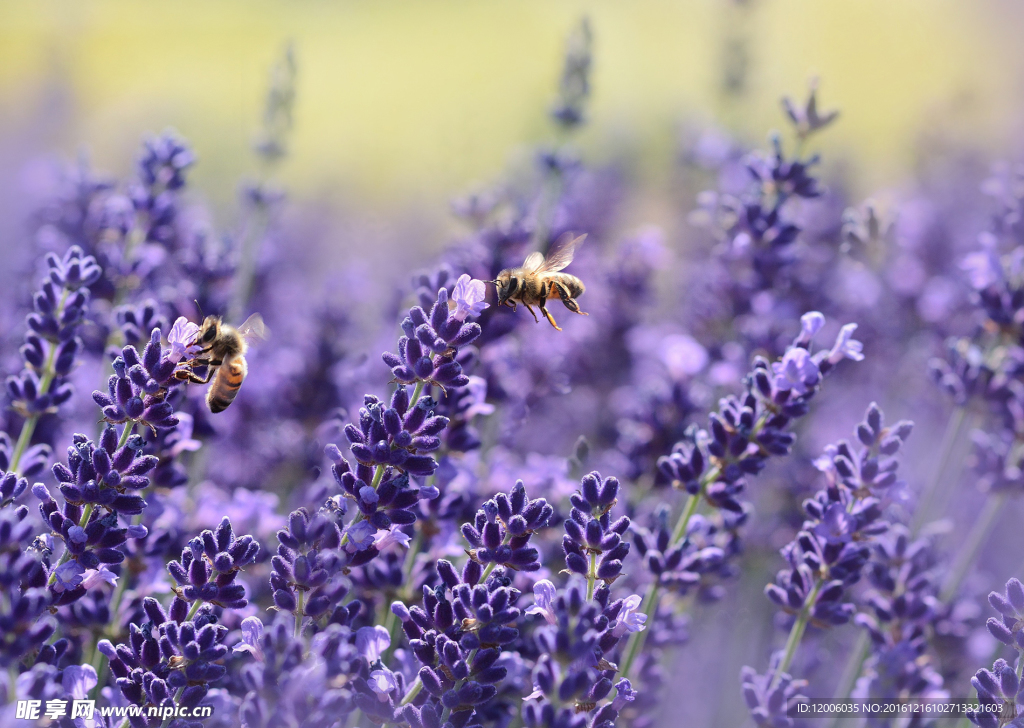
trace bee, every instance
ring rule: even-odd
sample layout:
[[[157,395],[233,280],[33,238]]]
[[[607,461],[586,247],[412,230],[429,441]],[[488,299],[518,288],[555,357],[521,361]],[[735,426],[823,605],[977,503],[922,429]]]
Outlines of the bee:
[[[597,704],[593,701],[576,701],[574,706],[576,715],[577,714],[589,712],[595,709]]]
[[[210,412],[215,413],[223,411],[232,403],[247,373],[247,363],[245,357],[250,342],[264,340],[269,334],[260,314],[253,314],[237,328],[223,323],[220,316],[207,316],[192,343],[201,347],[199,354],[189,362],[188,368],[179,371],[176,376],[194,383],[210,383],[206,398]],[[198,376],[191,370],[195,366],[207,366],[206,377]]]
[[[576,299],[586,291],[583,282],[574,275],[559,272],[572,262],[575,250],[585,240],[586,234],[574,238],[568,233],[558,241],[547,258],[539,252],[532,252],[520,267],[502,270],[494,282],[496,286],[499,306],[506,306],[516,310],[518,302],[526,306],[538,323],[538,318],[530,304],[537,305],[555,330],[561,330],[546,307],[547,299],[559,298],[569,310],[582,315],[589,315],[581,311]]]

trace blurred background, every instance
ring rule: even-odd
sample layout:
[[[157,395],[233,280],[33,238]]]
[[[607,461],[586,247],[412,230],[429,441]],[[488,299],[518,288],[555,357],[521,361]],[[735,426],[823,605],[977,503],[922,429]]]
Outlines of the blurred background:
[[[52,192],[58,163],[87,157],[92,168],[120,179],[132,178],[141,140],[170,127],[187,140],[199,161],[190,169],[187,199],[217,230],[237,230],[244,251],[246,217],[238,195],[250,180],[271,180],[289,199],[273,229],[279,247],[255,296],[280,338],[254,359],[249,401],[277,403],[281,379],[307,380],[308,351],[277,342],[322,342],[305,330],[310,278],[347,291],[337,309],[345,324],[316,333],[330,344],[345,339],[345,356],[325,345],[323,380],[334,383],[336,394],[281,418],[293,430],[239,440],[234,467],[217,451],[226,486],[250,487],[245,465],[260,444],[283,442],[276,472],[303,483],[301,448],[332,406],[357,402],[365,380],[387,385],[377,352],[393,345],[396,318],[413,270],[430,266],[444,246],[471,228],[450,213],[453,198],[527,179],[540,149],[569,148],[599,174],[563,191],[568,221],[596,224],[581,267],[599,282],[597,256],[604,244],[609,271],[618,272],[610,241],[626,238],[626,253],[651,259],[664,295],[644,314],[652,342],[693,330],[679,280],[699,279],[710,244],[690,227],[700,189],[727,185],[742,149],[767,147],[768,133],[786,125],[779,97],[806,98],[808,79],[820,78],[820,106],[842,111],[838,122],[812,139],[830,195],[802,219],[811,247],[836,256],[809,259],[849,286],[808,284],[810,306],[824,301],[877,339],[872,374],[851,373],[827,394],[836,409],[807,431],[794,469],[759,491],[757,511],[786,517],[755,524],[742,579],[729,589],[727,605],[701,614],[672,674],[673,686],[685,686],[686,718],[695,725],[739,726],[745,718],[735,680],[742,663],[762,667],[779,636],[761,591],[779,564],[778,549],[799,525],[797,504],[817,478],[809,463],[825,443],[846,436],[874,397],[894,420],[912,416],[919,424],[906,471],[915,488],[931,470],[949,406],[927,380],[925,363],[946,336],[971,329],[959,262],[985,227],[989,210],[975,200],[994,160],[1020,158],[1024,127],[1024,61],[1018,36],[1024,10],[1015,2],[931,0],[832,2],[773,0],[435,2],[185,1],[158,5],[112,0],[79,2],[0,3],[0,254],[0,279],[24,304],[33,282],[14,279],[34,261],[32,216]],[[495,348],[495,380],[527,378],[533,417],[552,426],[516,440],[514,450],[536,470],[564,468],[567,449],[609,397],[598,366],[605,344],[595,316],[560,338],[527,322],[523,350],[543,340],[551,371],[532,372],[513,347]],[[592,91],[583,124],[567,143],[550,119],[569,33],[586,15],[593,33]],[[286,155],[272,166],[253,152],[273,70],[290,43],[298,72]],[[902,207],[892,251],[864,263],[838,242],[842,210],[870,197]],[[24,314],[0,300],[0,346],[13,361]],[[980,666],[993,646],[978,624],[949,650]],[[1012,574],[1020,560],[1005,548],[976,580],[979,595]],[[587,292],[599,312],[621,312],[613,274]],[[808,662],[816,674],[834,682],[833,642],[822,640]],[[965,697],[966,667],[947,659],[943,670],[955,697]],[[639,336],[632,357],[658,359],[660,349]],[[684,264],[675,270],[652,252],[663,245]],[[678,705],[664,702],[661,725],[676,725]],[[969,512],[978,508],[972,481],[961,497]],[[716,398],[707,387],[693,410],[704,412]],[[751,352],[731,357],[715,349],[711,358],[732,365]],[[541,218],[549,190],[533,185]],[[780,306],[776,318],[792,323],[800,312]],[[710,326],[696,335],[706,344],[722,334]],[[576,192],[597,210],[574,210]],[[375,316],[349,315],[370,300]],[[84,392],[101,372],[83,369]],[[662,234],[628,238],[647,224]],[[904,309],[889,322],[885,304]],[[298,258],[285,275],[278,261]]]
[[[417,245],[434,250],[444,238],[448,198],[491,180],[527,146],[551,135],[546,113],[558,77],[565,33],[582,14],[590,15],[596,41],[589,123],[576,140],[590,163],[616,162],[635,184],[621,220],[672,225],[675,217],[666,211],[666,181],[675,175],[677,152],[688,125],[713,122],[757,143],[782,123],[778,100],[782,94],[801,95],[810,76],[821,76],[823,104],[843,110],[843,120],[826,135],[828,165],[841,169],[859,161],[847,174],[855,198],[901,181],[915,164],[916,153],[927,134],[969,140],[980,147],[1006,149],[1021,127],[1021,63],[1017,33],[1020,10],[1015,3],[924,0],[823,3],[806,0],[587,2],[274,2],[239,0],[212,3],[190,0],[162,6],[109,0],[88,2],[0,3],[0,171],[7,187],[39,153],[74,156],[85,150],[96,168],[120,176],[131,168],[140,138],[171,126],[190,141],[199,159],[192,180],[219,213],[228,216],[239,179],[255,171],[249,148],[264,100],[267,71],[287,41],[294,43],[299,70],[291,153],[279,176],[297,203],[345,206],[347,225],[365,223],[396,236],[409,232],[401,221],[416,217]]]

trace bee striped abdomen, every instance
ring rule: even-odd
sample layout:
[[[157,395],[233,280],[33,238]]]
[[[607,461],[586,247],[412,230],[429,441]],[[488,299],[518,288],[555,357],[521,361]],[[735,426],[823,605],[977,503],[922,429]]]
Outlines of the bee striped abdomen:
[[[207,402],[211,412],[216,413],[223,411],[232,403],[247,373],[247,366],[244,356],[237,356],[225,362],[219,367],[208,391]]]
[[[547,298],[553,299],[562,298],[577,298],[585,292],[585,287],[581,280],[575,276],[569,274],[559,273],[551,276]]]

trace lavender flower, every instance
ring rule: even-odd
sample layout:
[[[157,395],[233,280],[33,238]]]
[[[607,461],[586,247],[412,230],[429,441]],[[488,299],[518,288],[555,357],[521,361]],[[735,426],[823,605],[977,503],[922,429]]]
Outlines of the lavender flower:
[[[402,716],[411,723],[424,723],[424,710],[435,716],[439,712],[446,718],[453,713],[471,712],[497,694],[494,684],[505,678],[506,668],[494,665],[501,653],[498,647],[509,644],[519,636],[518,629],[508,626],[519,618],[520,610],[514,606],[520,595],[519,590],[509,587],[503,568],[496,569],[484,580],[483,568],[475,561],[469,561],[460,576],[449,561],[439,560],[436,567],[444,586],[434,590],[424,587],[422,607],[395,602],[391,609],[401,620],[413,652],[423,665],[418,675],[434,707],[405,706]]]
[[[472,548],[469,553],[472,560],[489,567],[498,564],[510,569],[526,571],[535,571],[540,568],[539,551],[528,544],[534,533],[545,527],[554,510],[544,498],[529,500],[523,482],[518,480],[508,495],[501,493],[485,503],[477,513],[473,524],[465,523],[461,532]]]
[[[217,662],[229,653],[223,642],[229,630],[208,613],[200,613],[190,618],[186,616],[187,603],[177,598],[167,612],[155,600],[146,599],[145,609],[149,622],[144,630],[132,623],[128,644],[114,645],[106,640],[100,640],[99,649],[109,660],[110,669],[117,678],[117,687],[129,702],[143,707],[169,705],[196,706],[204,699],[213,683],[225,676],[226,668]],[[155,716],[142,719],[138,724],[147,728],[161,725],[163,718]]]
[[[610,601],[608,588],[604,586],[597,590],[593,600],[587,600],[575,585],[561,591],[551,603],[555,621],[537,629],[533,635],[541,654],[533,674],[534,690],[523,707],[522,716],[526,726],[585,725],[583,714],[596,711],[601,720],[614,719],[608,709],[621,710],[630,686],[619,682],[622,699],[602,704],[612,690],[616,666],[606,658],[619,642],[626,629],[620,629],[620,625],[636,624],[636,615],[631,615],[630,603],[620,600]]]
[[[629,553],[629,543],[622,540],[622,536],[630,526],[630,519],[624,516],[612,522],[610,512],[617,499],[620,484],[616,478],[602,479],[599,473],[593,472],[583,478],[581,492],[572,496],[573,508],[568,519],[563,524],[566,532],[562,544],[569,571],[586,576],[589,584],[588,599],[592,596],[594,580],[600,580],[609,585],[621,574],[623,560]]]
[[[590,75],[592,60],[592,32],[588,18],[583,18],[568,39],[563,69],[559,86],[558,98],[550,113],[555,122],[565,129],[570,130],[585,123],[585,105],[590,95]]]
[[[1024,703],[1024,688],[1014,669],[1005,660],[997,659],[993,665],[992,670],[980,669],[970,681],[977,693],[980,708],[968,712],[967,716],[972,723],[983,728],[994,728],[1008,724],[1003,721],[1003,710],[1008,714],[1015,714],[1018,706]]]
[[[752,718],[757,725],[775,728],[788,728],[794,725],[794,721],[789,716],[789,710],[807,699],[801,692],[807,685],[807,680],[794,680],[789,674],[779,671],[780,655],[775,655],[768,671],[762,675],[755,672],[752,668],[744,667],[741,676],[744,698]]]
[[[190,541],[182,551],[180,560],[171,561],[168,565],[168,571],[179,587],[176,591],[178,599],[190,604],[208,603],[223,607],[238,609],[247,605],[244,587],[235,581],[239,571],[255,561],[260,545],[250,536],[235,537],[230,520],[225,517],[215,531],[206,530]]]
[[[423,383],[437,386],[443,389],[466,386],[468,381],[455,357],[459,349],[470,344],[480,336],[481,330],[479,324],[463,322],[465,317],[459,318],[449,310],[447,290],[441,288],[428,316],[420,306],[409,309],[409,316],[401,323],[405,335],[399,339],[398,355],[388,352],[383,355],[384,362],[391,368],[396,381],[403,383]]]
[[[82,249],[72,245],[62,259],[53,254],[47,255],[47,278],[33,297],[34,312],[25,317],[29,331],[20,350],[26,367],[21,374],[8,377],[6,381],[7,391],[14,409],[25,419],[17,447],[5,468],[18,472],[40,415],[54,411],[72,396],[73,390],[67,379],[83,346],[76,333],[87,312],[90,294],[89,286],[99,280],[101,270],[93,257],[84,255]],[[38,447],[29,453],[28,464],[36,472],[49,451]]]
[[[794,617],[786,651],[768,673],[775,673],[765,691],[757,691],[757,677],[751,669],[743,673],[744,690],[755,721],[770,719],[760,700],[780,684],[808,624],[824,627],[846,624],[853,616],[857,608],[848,599],[848,589],[860,580],[870,556],[869,543],[888,531],[890,525],[882,519],[882,503],[874,492],[895,485],[897,463],[893,457],[901,448],[912,427],[910,422],[899,422],[892,428],[885,428],[882,411],[873,402],[856,430],[860,452],[855,454],[849,443],[843,441],[829,450],[819,467],[827,474],[827,485],[802,505],[807,518],[795,539],[780,551],[788,565],[765,590],[768,599]]]
[[[303,508],[290,514],[288,528],[278,531],[279,548],[271,562],[272,568],[271,584],[275,606],[282,611],[294,612],[298,630],[306,616],[316,619],[333,609],[349,591],[345,582],[335,578],[346,564],[359,565],[376,555],[376,549],[370,547],[368,555],[348,557],[341,550],[341,532],[337,523],[326,510],[312,516]]]
[[[818,83],[817,79],[811,79],[810,88],[807,100],[802,107],[798,107],[792,100],[785,96],[782,101],[782,106],[790,120],[796,129],[798,137],[802,140],[831,124],[839,115],[838,110],[833,110],[820,114],[817,107],[817,95]]]
[[[114,374],[108,379],[108,392],[95,391],[92,396],[97,405],[101,407],[105,420],[110,423],[125,425],[125,431],[130,431],[137,423],[150,428],[154,433],[159,429],[173,428],[178,422],[173,412],[173,407],[167,400],[168,388],[181,382],[174,377],[177,362],[171,356],[164,356],[159,329],[154,329],[141,357],[133,346],[127,346],[113,362]]]

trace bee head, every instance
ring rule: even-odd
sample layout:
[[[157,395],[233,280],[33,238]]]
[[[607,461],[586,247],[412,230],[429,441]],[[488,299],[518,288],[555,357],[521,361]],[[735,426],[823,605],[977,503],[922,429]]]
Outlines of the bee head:
[[[196,344],[208,345],[214,341],[218,335],[221,323],[220,317],[210,315],[206,317],[202,326],[196,336]]]
[[[494,282],[496,286],[498,297],[498,305],[502,305],[507,299],[514,295],[519,286],[519,281],[517,277],[513,275],[513,269],[506,269],[501,271]]]

